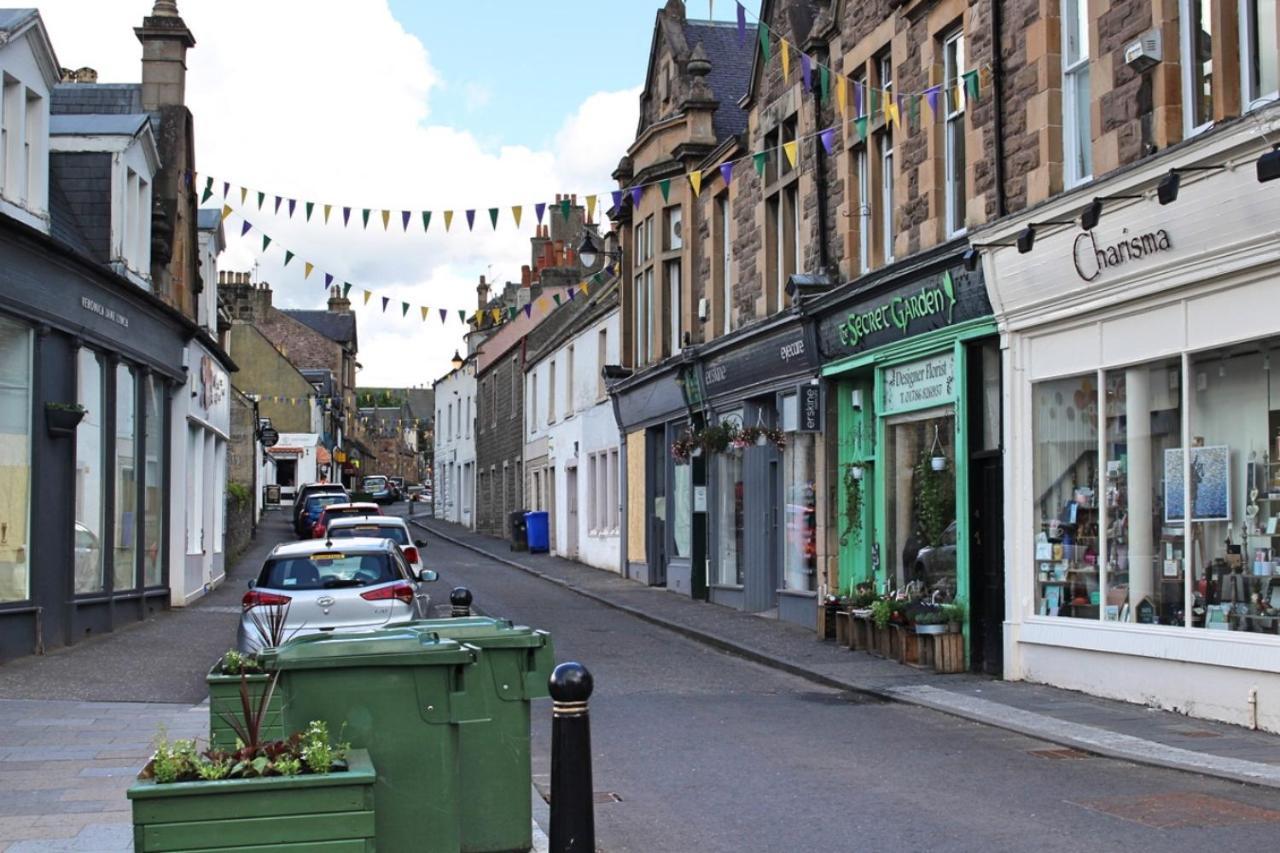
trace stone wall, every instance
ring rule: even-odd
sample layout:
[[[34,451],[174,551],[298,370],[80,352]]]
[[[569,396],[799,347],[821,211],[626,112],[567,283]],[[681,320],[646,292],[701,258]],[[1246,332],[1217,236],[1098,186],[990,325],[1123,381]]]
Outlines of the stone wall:
[[[256,532],[253,516],[253,493],[246,488],[244,501],[238,500],[230,489],[227,493],[225,510],[226,532],[224,548],[226,555],[226,565],[228,570],[235,564],[248,548]]]

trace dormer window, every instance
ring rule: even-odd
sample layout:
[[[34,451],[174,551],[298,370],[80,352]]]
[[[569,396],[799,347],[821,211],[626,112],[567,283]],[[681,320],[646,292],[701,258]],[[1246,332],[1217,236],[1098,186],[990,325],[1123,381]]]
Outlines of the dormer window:
[[[0,72],[3,82],[0,98],[0,197],[37,216],[44,217],[47,212],[47,172],[46,167],[48,152],[46,125],[47,104],[45,98],[8,73]]]

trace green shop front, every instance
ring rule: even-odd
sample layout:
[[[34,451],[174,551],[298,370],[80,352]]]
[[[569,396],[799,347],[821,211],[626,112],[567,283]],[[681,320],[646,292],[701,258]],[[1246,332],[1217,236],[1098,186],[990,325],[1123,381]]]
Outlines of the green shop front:
[[[828,555],[827,593],[851,598],[859,589],[910,601],[962,605],[968,666],[998,674],[1001,664],[1003,605],[1001,423],[1001,366],[999,342],[981,270],[967,271],[953,243],[867,277],[805,305],[815,316],[829,411],[835,415],[835,429],[828,429],[825,442],[828,509],[826,551]]]

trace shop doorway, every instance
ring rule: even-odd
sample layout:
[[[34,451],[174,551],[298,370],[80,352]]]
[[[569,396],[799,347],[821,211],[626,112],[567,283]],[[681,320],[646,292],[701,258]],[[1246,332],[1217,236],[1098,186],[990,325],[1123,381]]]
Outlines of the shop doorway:
[[[667,546],[667,484],[666,479],[669,457],[667,452],[665,427],[649,428],[646,437],[646,480],[649,485],[647,529],[647,544],[648,584],[654,586],[666,586]]]
[[[554,467],[550,467],[546,471],[545,485],[547,490],[547,496],[546,509],[548,513],[548,527],[549,545],[552,553],[558,553],[557,534],[556,536],[557,525],[556,480]]]
[[[777,608],[777,592],[779,585],[779,568],[782,558],[782,544],[779,537],[780,495],[780,469],[776,451],[772,448],[751,447],[745,450],[747,473],[745,495],[746,543],[745,568],[744,607],[747,612],[767,613]]]
[[[1000,676],[1003,665],[1004,578],[1003,543],[1003,468],[1000,451],[985,451],[971,456],[970,469],[970,505],[972,512],[970,555],[970,582],[971,622],[970,661],[972,670]]]
[[[577,472],[576,467],[567,467],[566,472],[566,533],[565,556],[570,559],[578,559],[578,495]]]

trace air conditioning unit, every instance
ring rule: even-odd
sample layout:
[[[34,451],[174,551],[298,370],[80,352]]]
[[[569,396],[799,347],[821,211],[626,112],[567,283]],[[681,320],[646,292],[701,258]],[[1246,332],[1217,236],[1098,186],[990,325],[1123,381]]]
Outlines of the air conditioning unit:
[[[1162,38],[1159,29],[1152,29],[1144,33],[1135,41],[1125,46],[1124,53],[1124,58],[1126,65],[1136,72],[1141,73],[1153,67],[1162,61]]]
[[[710,316],[710,311],[709,300],[705,297],[699,299],[697,309],[697,317],[700,322],[704,323],[708,321]]]

